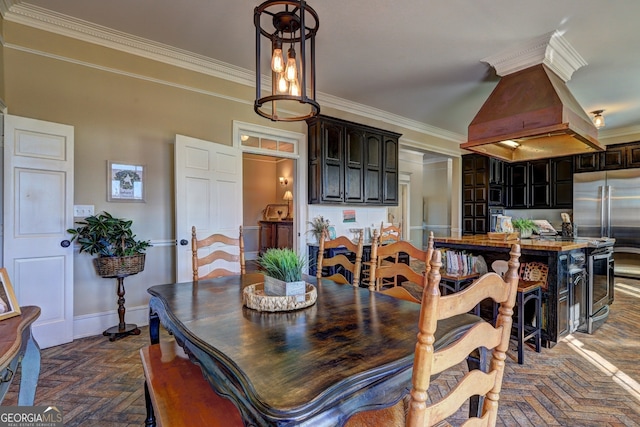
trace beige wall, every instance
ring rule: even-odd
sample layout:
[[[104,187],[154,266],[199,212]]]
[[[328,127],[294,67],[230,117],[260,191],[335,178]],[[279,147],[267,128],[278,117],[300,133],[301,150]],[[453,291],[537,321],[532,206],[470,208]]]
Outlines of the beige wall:
[[[4,99],[10,114],[72,125],[75,130],[75,204],[95,205],[96,213],[103,211],[134,220],[134,231],[140,239],[151,239],[155,246],[148,251],[145,272],[126,278],[127,313],[136,308],[143,312],[148,301],[147,286],[174,281],[174,209],[173,142],[177,133],[227,145],[232,145],[232,121],[236,120],[306,134],[305,122],[283,123],[268,122],[253,112],[254,88],[25,26],[5,21],[2,28],[5,44],[0,58],[3,65],[0,92],[4,89]],[[114,311],[116,307],[115,282],[97,277],[92,268],[90,257],[82,253],[75,258],[74,311],[75,317],[90,317]],[[146,165],[147,178],[146,203],[110,203],[106,201],[106,166],[108,159]],[[423,145],[432,149],[452,150],[456,144],[395,125],[324,107],[322,113],[402,133],[401,142]],[[294,177],[293,166],[278,162],[276,174],[286,174],[288,167]],[[271,192],[277,200],[283,188],[275,188],[275,178]],[[421,217],[415,213],[412,201],[412,225]]]

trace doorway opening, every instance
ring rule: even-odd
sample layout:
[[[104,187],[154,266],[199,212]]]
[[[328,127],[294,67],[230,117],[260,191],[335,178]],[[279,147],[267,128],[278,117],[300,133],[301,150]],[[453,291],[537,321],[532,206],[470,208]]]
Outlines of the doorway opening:
[[[306,220],[306,210],[302,208],[306,196],[306,165],[298,160],[306,154],[306,135],[243,122],[233,121],[233,133],[234,145],[241,149],[243,161],[243,226],[245,246],[245,256],[248,261],[256,260],[260,254],[270,247],[291,247],[303,255],[306,249],[300,235]]]

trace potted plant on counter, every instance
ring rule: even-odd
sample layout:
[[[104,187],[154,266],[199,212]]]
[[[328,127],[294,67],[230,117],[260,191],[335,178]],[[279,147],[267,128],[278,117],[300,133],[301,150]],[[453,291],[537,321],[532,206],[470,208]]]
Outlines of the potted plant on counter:
[[[77,223],[79,227],[66,230],[72,235],[71,242],[77,240],[80,246],[79,253],[85,252],[91,255],[98,255],[94,260],[94,265],[98,274],[102,277],[122,277],[138,273],[144,270],[145,250],[151,246],[150,242],[137,240],[131,229],[133,221],[114,217],[106,211],[97,215],[87,217]]]
[[[282,249],[272,248],[266,251],[263,255],[259,257],[258,263],[264,272],[265,276],[264,289],[266,295],[277,295],[281,296],[300,295],[305,295],[305,283],[302,279],[302,272],[305,265],[305,260],[291,249],[286,248]]]
[[[315,238],[318,243],[322,240],[325,230],[328,237],[329,231],[330,223],[328,219],[324,219],[324,216],[319,215],[312,219],[312,220],[307,222],[312,228],[307,232],[312,234]]]
[[[537,231],[537,227],[532,219],[518,218],[514,218],[512,222],[513,227],[519,231],[521,238],[528,238],[532,236],[533,231]]]

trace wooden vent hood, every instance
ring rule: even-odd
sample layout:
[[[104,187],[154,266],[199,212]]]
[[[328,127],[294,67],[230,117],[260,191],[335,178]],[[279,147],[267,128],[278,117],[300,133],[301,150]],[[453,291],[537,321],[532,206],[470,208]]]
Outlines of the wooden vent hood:
[[[544,62],[504,75],[468,127],[468,142],[461,144],[461,148],[511,162],[563,156],[605,150],[597,139],[597,130],[588,116],[570,92],[564,80],[551,70]],[[517,147],[507,145],[503,142],[508,140],[517,143]]]

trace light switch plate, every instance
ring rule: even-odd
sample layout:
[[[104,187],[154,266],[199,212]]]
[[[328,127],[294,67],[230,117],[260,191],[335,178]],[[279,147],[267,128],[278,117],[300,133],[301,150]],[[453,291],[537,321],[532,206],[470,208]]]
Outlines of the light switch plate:
[[[94,205],[74,205],[74,217],[85,217],[94,215]]]

